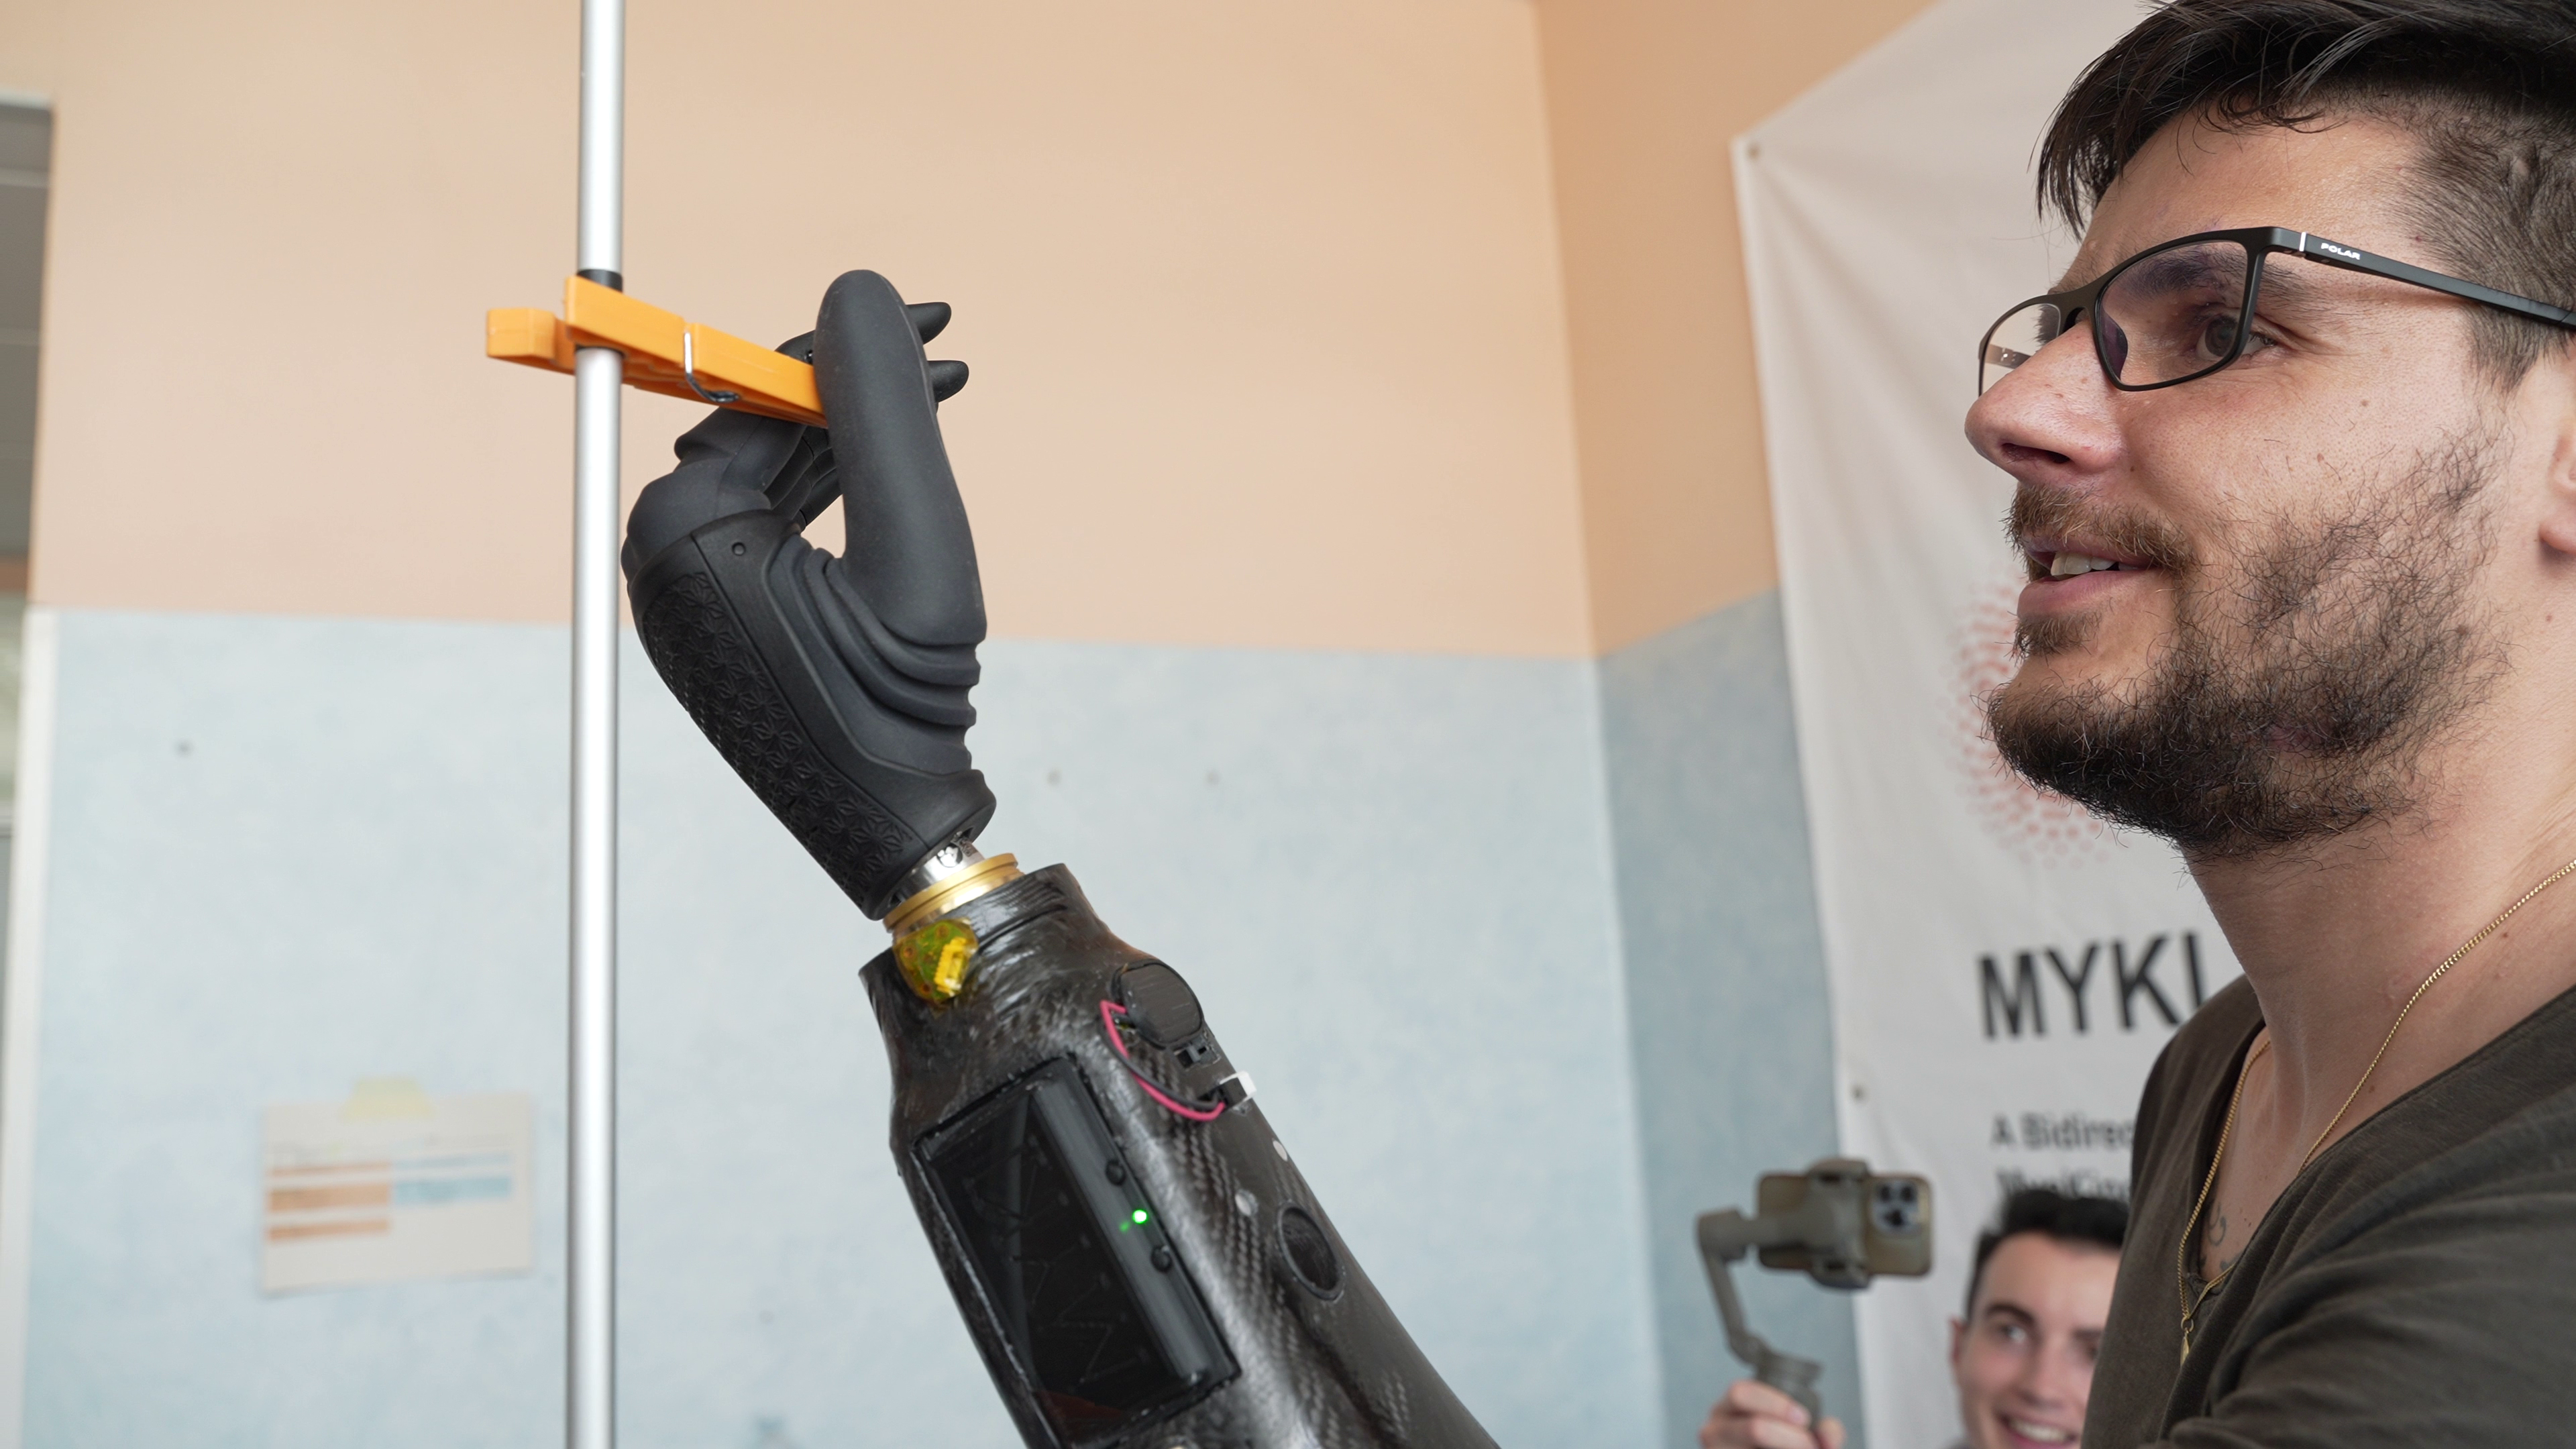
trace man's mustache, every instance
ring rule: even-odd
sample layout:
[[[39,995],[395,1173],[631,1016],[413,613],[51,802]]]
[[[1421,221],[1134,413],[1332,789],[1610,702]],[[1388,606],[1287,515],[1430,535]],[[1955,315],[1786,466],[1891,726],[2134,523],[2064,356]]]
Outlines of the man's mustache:
[[[2026,483],[2018,485],[2005,521],[2007,539],[2026,553],[2025,540],[2035,537],[2081,539],[2147,565],[2180,573],[2197,565],[2197,554],[2188,537],[2172,524],[2139,511],[2104,505],[2069,491],[2036,487]]]

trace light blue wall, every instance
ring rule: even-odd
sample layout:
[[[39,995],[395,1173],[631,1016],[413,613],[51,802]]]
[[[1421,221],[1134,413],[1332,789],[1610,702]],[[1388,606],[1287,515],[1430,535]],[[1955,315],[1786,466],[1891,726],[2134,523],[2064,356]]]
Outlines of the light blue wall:
[[[66,612],[62,620],[37,1134],[28,1444],[537,1445],[558,1434],[562,1103],[565,635],[551,628]],[[1522,1447],[1678,1444],[1659,1382],[1681,1300],[1667,1283],[1672,1208],[1700,1186],[1653,1163],[1667,1142],[1700,1142],[1666,1110],[1723,1085],[1668,1053],[1622,962],[1621,924],[1655,920],[1611,875],[1678,823],[1625,808],[1614,854],[1600,693],[1584,663],[1004,643],[991,648],[976,751],[1006,804],[986,840],[1031,862],[1070,861],[1115,926],[1185,969],[1348,1238],[1433,1358],[1503,1443]],[[622,1415],[631,1445],[751,1446],[766,1419],[794,1445],[1007,1445],[1011,1436],[935,1274],[885,1153],[883,1062],[853,972],[881,941],[729,777],[629,651],[624,782]],[[414,1074],[432,1091],[530,1090],[540,1102],[540,1260],[534,1277],[264,1298],[256,1292],[257,1107],[333,1097],[382,1073]],[[1808,1147],[1721,1134],[1714,1202]],[[1633,781],[1618,759],[1646,710],[1612,701],[1609,778]],[[1684,952],[1636,975],[1659,993],[1692,970]],[[1783,1031],[1785,1004],[1744,1020]]]
[[[1743,1370],[1727,1353],[1691,1231],[1699,1212],[1744,1205],[1760,1172],[1797,1169],[1837,1150],[1829,1015],[1777,594],[1770,592],[1607,657],[1600,670],[1619,907],[1626,954],[1666,1445],[1685,1445],[1717,1396]],[[1753,1326],[1778,1349],[1821,1361],[1826,1410],[1863,1429],[1850,1301],[1799,1277],[1746,1267],[1736,1274]]]

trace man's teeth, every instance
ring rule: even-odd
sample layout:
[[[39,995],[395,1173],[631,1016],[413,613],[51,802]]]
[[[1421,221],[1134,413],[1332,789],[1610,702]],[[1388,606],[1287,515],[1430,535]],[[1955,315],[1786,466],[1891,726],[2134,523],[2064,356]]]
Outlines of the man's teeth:
[[[2070,1430],[2036,1424],[2008,1417],[2005,1422],[2008,1429],[2017,1436],[2034,1442],[2050,1444],[2062,1444],[2074,1442],[2077,1436]]]
[[[2115,569],[2121,566],[2114,561],[2075,553],[2061,551],[2053,555],[2050,570],[2051,576],[2060,578],[2078,575],[2094,571]]]

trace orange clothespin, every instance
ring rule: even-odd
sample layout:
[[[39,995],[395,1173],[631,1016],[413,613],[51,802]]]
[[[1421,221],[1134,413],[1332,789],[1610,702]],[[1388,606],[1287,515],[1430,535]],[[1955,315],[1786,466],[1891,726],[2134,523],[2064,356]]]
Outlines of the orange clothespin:
[[[494,309],[487,313],[487,356],[570,374],[576,346],[614,347],[626,355],[625,382],[642,390],[811,425],[825,423],[811,365],[684,318],[577,276],[567,279],[563,317],[533,307]]]

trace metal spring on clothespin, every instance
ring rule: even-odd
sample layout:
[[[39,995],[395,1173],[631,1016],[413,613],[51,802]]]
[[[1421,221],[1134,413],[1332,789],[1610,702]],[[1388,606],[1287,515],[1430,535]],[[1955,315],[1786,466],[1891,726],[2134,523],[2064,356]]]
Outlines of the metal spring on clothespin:
[[[697,396],[712,405],[720,406],[739,401],[742,396],[739,392],[721,389],[711,391],[700,384],[694,373],[694,326],[684,326],[682,368],[684,380]]]

